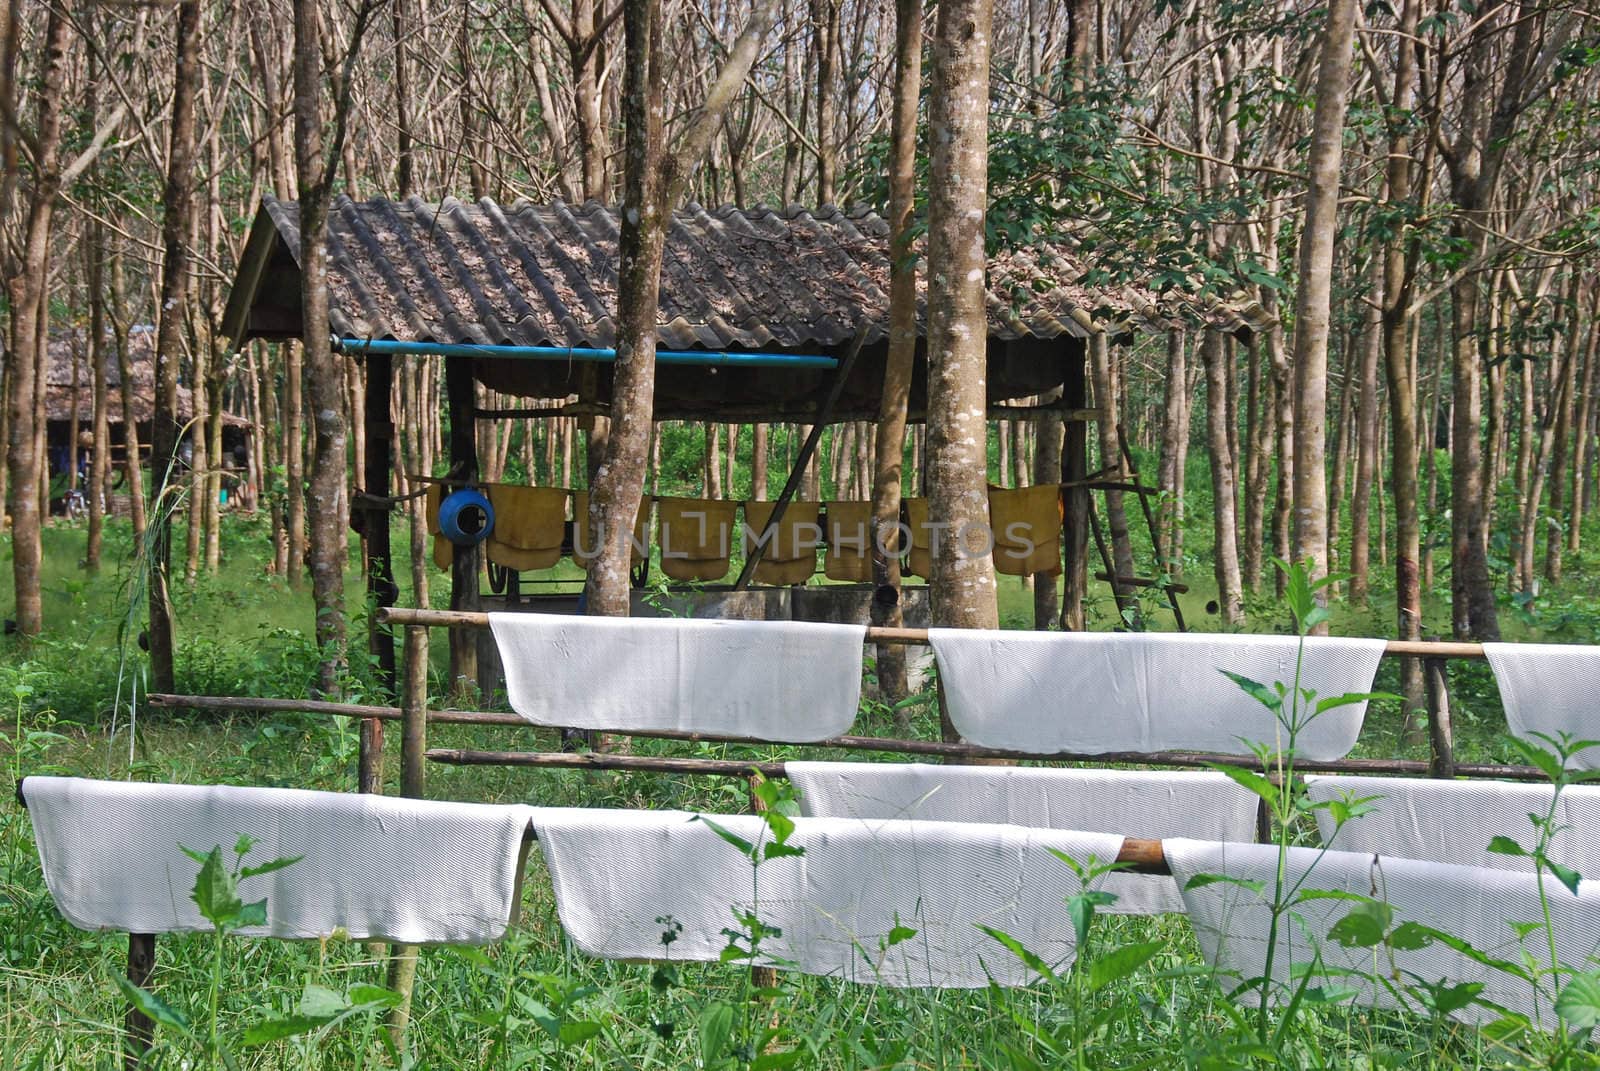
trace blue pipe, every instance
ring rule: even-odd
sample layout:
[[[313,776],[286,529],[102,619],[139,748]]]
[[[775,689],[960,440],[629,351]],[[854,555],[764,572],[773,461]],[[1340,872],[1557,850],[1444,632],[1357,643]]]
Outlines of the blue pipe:
[[[436,355],[452,357],[519,358],[550,360],[608,362],[616,360],[616,350],[611,348],[457,344],[415,341],[339,338],[336,347],[348,353]],[[676,365],[833,369],[839,364],[836,358],[823,355],[699,351],[657,350],[656,359],[659,364]]]

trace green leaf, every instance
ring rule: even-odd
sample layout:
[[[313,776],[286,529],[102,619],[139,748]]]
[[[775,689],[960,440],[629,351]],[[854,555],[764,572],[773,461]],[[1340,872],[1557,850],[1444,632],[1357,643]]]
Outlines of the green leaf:
[[[699,1019],[699,1042],[702,1064],[708,1068],[714,1066],[726,1053],[732,1034],[735,1018],[734,1008],[725,1002],[717,1001],[708,1005],[702,1012]]]
[[[778,1071],[792,1067],[799,1062],[803,1054],[802,1050],[785,1050],[787,1051],[765,1053],[751,1062],[750,1067],[751,1071]]]
[[[331,1021],[327,1018],[293,1014],[285,1016],[267,1018],[250,1025],[242,1035],[241,1044],[247,1047],[255,1047],[311,1033],[325,1026]]]
[[[1560,781],[1563,777],[1565,771],[1560,757],[1531,741],[1512,736],[1502,737],[1506,744],[1518,753],[1528,764],[1537,767],[1551,782]]]
[[[879,947],[881,951],[885,951],[916,936],[918,931],[900,924],[897,913],[895,924],[884,938],[880,939]]]
[[[1359,991],[1353,987],[1340,985],[1306,987],[1301,993],[1302,1003],[1318,1005],[1330,1005],[1347,1003],[1359,995]]]
[[[1086,977],[1086,986],[1090,992],[1095,992],[1132,974],[1168,945],[1164,939],[1136,944],[1123,946],[1094,959],[1089,965]]]
[[[1591,971],[1574,974],[1559,993],[1555,1005],[1556,1012],[1572,1029],[1587,1031],[1600,1024],[1600,972]]]
[[[222,848],[217,846],[204,856],[190,896],[205,919],[218,928],[227,928],[233,924],[244,905],[238,896],[234,877],[224,863]],[[183,849],[193,858],[196,853]]]
[[[1557,879],[1574,895],[1578,893],[1581,876],[1578,872],[1545,857],[1543,862]]]
[[[1408,921],[1402,923],[1393,930],[1388,939],[1389,946],[1398,951],[1412,951],[1421,949],[1433,944],[1433,938],[1427,928],[1415,922]]]
[[[791,845],[774,841],[764,845],[762,851],[763,860],[770,860],[780,858],[804,856],[805,852],[803,847]]]
[[[291,858],[282,858],[257,866],[245,867],[240,870],[239,874],[240,880],[280,870],[299,862],[304,856],[298,856]]]
[[[1275,713],[1282,709],[1282,698],[1274,691],[1261,683],[1230,670],[1220,669],[1219,672],[1226,676],[1245,692],[1269,710]]]
[[[1487,847],[1487,851],[1497,854],[1520,857],[1527,856],[1528,852],[1515,839],[1502,835],[1498,835],[1493,837]]]
[[[601,1023],[586,1021],[572,1021],[564,1023],[560,1028],[559,1039],[562,1045],[575,1045],[580,1044],[598,1035],[601,1031]]]
[[[718,823],[702,815],[697,815],[690,821],[697,821],[702,822],[709,827],[722,839],[735,847],[747,856],[753,857],[756,847],[749,841],[739,836]]]
[[[257,927],[266,926],[268,921],[266,908],[267,900],[263,899],[252,903],[242,904],[232,920],[229,924],[229,928]]]
[[[1280,789],[1267,778],[1251,770],[1236,766],[1217,764],[1211,764],[1212,769],[1222,773],[1227,777],[1265,801],[1271,806],[1275,807],[1279,801]]]
[[[234,848],[234,854],[241,858],[249,853],[253,848],[256,843],[254,839],[245,834],[240,834],[237,839]]]
[[[368,1007],[397,1007],[402,1001],[402,995],[385,987],[368,984],[359,984],[352,987],[347,994],[351,1006]]]
[[[1436,1012],[1441,1015],[1447,1015],[1465,1008],[1474,1003],[1485,986],[1482,982],[1470,982],[1448,985],[1442,981],[1423,987],[1424,1001]]]
[[[126,1000],[144,1015],[156,1023],[185,1036],[192,1036],[190,1023],[185,1015],[167,1004],[160,998],[147,990],[135,985],[123,975],[114,974],[113,979]]]
[[[1058,976],[1051,966],[1034,953],[1024,947],[1019,941],[1002,931],[983,925],[977,925],[978,929],[1001,944],[1019,958],[1028,968],[1049,979],[1056,980]]]
[[[1254,879],[1248,879],[1216,874],[1198,874],[1189,879],[1185,886],[1185,890],[1197,890],[1213,884],[1230,884],[1258,894],[1262,893],[1265,887],[1264,882]]]
[[[1372,948],[1383,942],[1388,925],[1392,918],[1392,913],[1386,904],[1372,902],[1358,905],[1330,928],[1328,936],[1346,948]]]
[[[536,1024],[553,1040],[559,1040],[561,1025],[561,1020],[543,1003],[525,994],[516,994],[515,998],[517,1002]]]
[[[308,983],[304,989],[296,1010],[296,1014],[309,1018],[319,1018],[326,1020],[338,1015],[350,1008],[350,1003],[344,995],[325,987]]]
[[[795,824],[791,818],[776,810],[766,810],[761,816],[774,836],[780,843],[785,842],[795,829]]]
[[[1401,701],[1404,697],[1391,693],[1375,692],[1350,692],[1318,699],[1314,709],[1316,714],[1343,707],[1376,701],[1384,701],[1388,700]]]

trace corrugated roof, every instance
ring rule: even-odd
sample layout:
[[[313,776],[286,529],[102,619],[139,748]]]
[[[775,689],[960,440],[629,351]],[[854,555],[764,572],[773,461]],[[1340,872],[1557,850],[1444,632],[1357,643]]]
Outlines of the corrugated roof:
[[[584,205],[442,201],[353,201],[341,196],[332,207],[328,239],[331,328],[340,336],[490,345],[614,346],[616,337],[618,215],[593,201]],[[888,223],[871,211],[724,208],[709,210],[692,204],[674,215],[663,264],[659,340],[664,348],[803,350],[840,346],[865,322],[869,344],[888,334]],[[1084,337],[1103,326],[1166,316],[1154,295],[1129,290],[1112,295],[1079,285],[1082,270],[1065,249],[1003,254],[990,264],[989,331],[994,339]],[[250,316],[266,271],[245,269],[225,317],[224,330],[236,341],[273,334]],[[267,197],[262,209],[290,256],[298,257],[298,204]],[[1218,308],[1205,315],[1230,331],[1253,326],[1235,311]],[[264,262],[273,255],[263,233],[252,233],[252,245]]]
[[[76,404],[79,422],[88,423],[93,420],[93,370],[84,331],[54,334],[48,345],[48,363],[45,370],[47,418],[52,421],[70,421],[73,413],[73,378],[75,365],[79,383]],[[147,423],[153,418],[155,389],[154,350],[155,328],[148,325],[138,325],[131,330],[128,339],[134,415],[136,423]],[[108,423],[119,424],[124,419],[121,391],[121,373],[115,350],[115,340],[108,335],[101,352],[105,367],[108,396]],[[186,422],[194,413],[192,391],[180,383],[177,397],[178,419]],[[224,422],[234,426],[248,426],[248,421],[231,413],[224,413]]]

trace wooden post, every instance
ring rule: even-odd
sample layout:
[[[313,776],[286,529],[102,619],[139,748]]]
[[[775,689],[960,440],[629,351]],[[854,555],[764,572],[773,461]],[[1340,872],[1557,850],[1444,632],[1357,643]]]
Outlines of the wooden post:
[[[1064,580],[1061,611],[1063,629],[1082,631],[1085,627],[1084,603],[1087,596],[1088,564],[1088,528],[1089,490],[1083,484],[1087,477],[1087,422],[1069,419],[1066,424],[1063,452],[1063,481],[1069,488],[1065,495],[1063,517]],[[1076,340],[1066,357],[1067,371],[1063,387],[1063,408],[1081,410],[1087,407],[1085,364],[1086,345],[1082,340]]]
[[[475,484],[479,476],[475,426],[475,402],[472,358],[446,356],[446,392],[451,424],[449,443],[451,490]],[[480,608],[479,589],[480,551],[477,546],[455,546],[451,573],[451,610],[476,611]],[[475,685],[479,682],[478,637],[468,632],[458,630],[450,632],[450,669],[452,690],[464,681]]]
[[[130,1006],[125,1015],[126,1042],[123,1066],[130,1071],[134,1071],[142,1065],[153,1037],[154,1022],[136,1007]],[[128,941],[127,977],[130,983],[141,988],[146,986],[155,964],[155,934],[129,933]]]
[[[403,690],[401,698],[402,722],[401,757],[401,794],[408,798],[422,799],[425,794],[425,770],[427,742],[428,629],[424,626],[408,626],[405,633]],[[394,944],[388,969],[388,987],[400,995],[400,1002],[390,1012],[388,1028],[397,1051],[404,1052],[404,1037],[409,1021],[418,961],[418,950],[416,945]]]
[[[1453,778],[1457,773],[1453,747],[1453,732],[1449,699],[1447,662],[1444,658],[1431,657],[1424,659],[1428,727],[1431,754],[1430,775],[1437,778]]]
[[[427,706],[429,635],[426,626],[407,626],[405,633],[404,653],[405,675],[401,700],[402,721],[401,762],[401,794],[409,798],[423,798],[425,793],[425,755],[427,748]]]
[[[368,600],[373,610],[395,605],[398,592],[393,576],[389,518],[390,475],[393,431],[390,415],[393,374],[392,356],[385,354],[365,354],[366,378],[364,398],[365,435],[362,486],[367,498],[355,504],[367,553]],[[359,789],[362,793],[382,792],[383,722],[371,718],[362,723],[360,740]],[[390,696],[394,695],[396,682],[395,646],[392,633],[378,622],[374,612],[368,622],[369,651],[376,664],[381,685]]]

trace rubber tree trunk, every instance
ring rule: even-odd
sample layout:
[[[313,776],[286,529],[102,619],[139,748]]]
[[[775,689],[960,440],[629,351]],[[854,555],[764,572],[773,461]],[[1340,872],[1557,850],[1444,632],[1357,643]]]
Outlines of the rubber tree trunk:
[[[62,89],[65,83],[69,24],[60,5],[50,5],[46,20],[35,144],[36,170],[30,198],[20,271],[9,280],[8,295],[11,305],[11,365],[7,453],[8,481],[11,517],[16,630],[23,638],[37,635],[43,627],[40,568],[42,564],[41,510],[37,490],[46,462],[36,445],[44,414],[36,404],[37,387],[45,372],[39,359],[41,322],[48,298],[47,264],[54,203],[59,187]]]
[[[1549,516],[1554,519],[1563,519],[1566,509],[1564,494],[1567,488],[1568,441],[1576,407],[1574,396],[1577,385],[1577,373],[1585,330],[1581,322],[1582,292],[1574,279],[1571,296],[1571,313],[1568,321],[1567,338],[1568,353],[1557,389],[1553,446],[1548,480],[1550,488]],[[1546,532],[1545,578],[1552,584],[1561,582],[1565,533],[1558,523],[1550,523]]]
[[[1207,385],[1206,411],[1213,498],[1213,543],[1214,575],[1218,590],[1217,611],[1225,625],[1240,625],[1244,621],[1241,572],[1239,564],[1235,484],[1236,474],[1234,459],[1229,451],[1227,438],[1226,369],[1227,352],[1220,332],[1207,328],[1203,334],[1201,346]]]
[[[1414,641],[1422,636],[1421,536],[1419,506],[1419,473],[1420,459],[1417,411],[1417,377],[1410,349],[1409,312],[1415,269],[1416,237],[1403,231],[1392,236],[1383,248],[1382,349],[1388,392],[1391,432],[1391,491],[1395,506],[1395,573],[1397,637]],[[1411,141],[1408,122],[1398,121],[1391,126],[1386,180],[1390,202],[1399,207],[1412,201]],[[1422,662],[1416,659],[1401,660],[1401,691],[1405,698],[1407,729],[1417,725],[1426,702]],[[1409,113],[1414,97],[1415,50],[1402,46],[1398,51],[1392,100],[1396,116]],[[1402,42],[1415,35],[1421,0],[1404,0],[1398,24]]]
[[[1378,367],[1383,348],[1383,310],[1378,304],[1368,310],[1366,327],[1362,336],[1358,381],[1360,397],[1357,412],[1357,454],[1351,511],[1350,601],[1359,605],[1367,600],[1369,587],[1371,497],[1378,466],[1379,430]],[[1383,269],[1381,256],[1374,259],[1373,293],[1382,293]]]
[[[98,571],[101,565],[105,513],[108,502],[108,486],[110,451],[105,307],[103,286],[104,228],[96,221],[89,224],[89,241],[86,247],[86,281],[89,291],[90,317],[88,349],[92,366],[93,441],[88,490],[89,516],[84,566],[91,573]]]
[[[314,0],[294,0],[294,144],[299,191],[299,217],[304,371],[313,424],[313,459],[307,497],[310,526],[309,555],[315,616],[315,635],[319,653],[318,688],[325,695],[337,695],[347,661],[344,580],[347,549],[343,488],[347,466],[344,375],[341,359],[331,352],[328,291],[323,250],[330,191],[324,153],[321,102],[322,80],[319,13]],[[290,560],[291,576],[298,571],[298,562]]]
[[[874,593],[870,619],[876,627],[902,627],[900,558],[895,551],[903,490],[902,473],[910,391],[917,340],[915,259],[910,248],[914,207],[917,112],[921,80],[922,7],[918,0],[896,0],[896,47],[890,169],[890,281],[889,336],[873,473],[873,537],[872,554]],[[908,688],[904,647],[887,644],[877,647],[877,671],[881,696],[891,701],[904,696]]]
[[[932,555],[932,621],[943,627],[996,628],[998,623],[994,569],[989,544],[986,475],[986,311],[984,223],[987,189],[988,82],[992,10],[989,0],[945,0],[939,5],[932,54],[933,79],[929,109],[931,156],[928,221],[928,455],[930,517],[942,529]]]
[[[1327,574],[1328,508],[1325,466],[1328,348],[1332,274],[1338,215],[1339,182],[1345,112],[1349,94],[1356,0],[1331,0],[1322,42],[1308,170],[1309,178],[1305,220],[1300,242],[1294,337],[1295,417],[1295,518],[1294,553],[1297,560],[1309,561],[1314,580]],[[1312,631],[1326,634],[1325,622]]]
[[[584,590],[588,614],[628,616],[630,541],[647,474],[653,415],[657,313],[661,262],[673,204],[681,194],[689,173],[704,155],[729,103],[743,84],[776,13],[774,0],[764,0],[754,8],[678,152],[668,156],[663,149],[662,33],[660,0],[624,0],[625,73],[622,104],[624,124],[624,171],[619,260],[617,357],[613,367],[612,426],[604,457],[594,466],[588,518],[590,545],[600,548],[589,568]]]
[[[1158,530],[1170,560],[1162,565],[1165,572],[1172,577],[1181,576],[1181,533],[1184,522],[1184,471],[1190,427],[1190,406],[1185,338],[1181,330],[1173,329],[1166,334],[1167,369],[1163,400],[1162,448],[1158,465],[1157,486],[1162,495],[1158,508]]]
[[[156,391],[152,435],[152,506],[149,572],[149,648],[153,689],[174,691],[174,616],[169,600],[172,518],[179,486],[175,479],[179,436],[177,397],[179,365],[184,345],[184,325],[190,269],[196,132],[196,101],[199,73],[199,31],[200,3],[196,0],[179,3],[176,15],[176,64],[166,183],[163,198],[163,255],[156,346]]]

